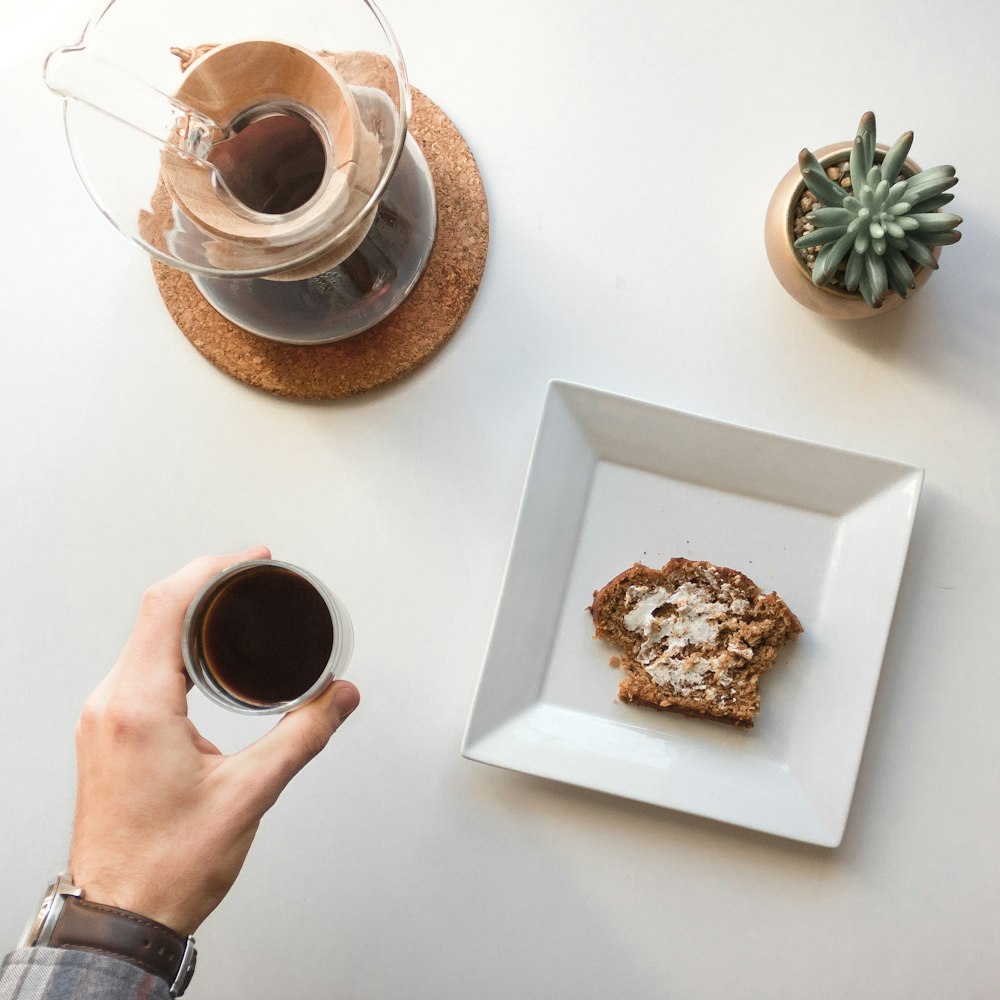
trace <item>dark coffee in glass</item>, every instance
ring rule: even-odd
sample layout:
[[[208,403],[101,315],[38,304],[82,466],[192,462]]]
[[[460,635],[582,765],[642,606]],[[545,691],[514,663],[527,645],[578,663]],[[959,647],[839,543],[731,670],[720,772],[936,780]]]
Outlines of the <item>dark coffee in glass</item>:
[[[191,678],[211,699],[237,711],[268,712],[288,710],[320,692],[346,665],[352,646],[351,625],[343,608],[318,580],[300,568],[273,560],[257,560],[232,566],[207,583],[189,609],[184,628],[184,660]]]

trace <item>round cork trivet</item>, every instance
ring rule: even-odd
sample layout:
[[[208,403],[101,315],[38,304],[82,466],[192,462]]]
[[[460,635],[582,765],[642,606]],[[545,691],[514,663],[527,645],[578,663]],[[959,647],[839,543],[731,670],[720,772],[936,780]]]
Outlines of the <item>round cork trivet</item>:
[[[465,316],[479,287],[486,261],[489,231],[488,209],[482,180],[470,149],[450,119],[425,95],[413,88],[409,132],[419,144],[432,175],[437,203],[437,230],[426,269],[411,294],[392,314],[370,329],[352,337],[324,345],[284,345],[251,334],[223,317],[205,300],[187,273],[153,260],[153,271],[161,294],[171,316],[194,347],[217,368],[247,385],[284,397],[307,400],[330,400],[362,393],[398,379],[424,363],[452,336]],[[163,198],[155,211],[169,210]]]

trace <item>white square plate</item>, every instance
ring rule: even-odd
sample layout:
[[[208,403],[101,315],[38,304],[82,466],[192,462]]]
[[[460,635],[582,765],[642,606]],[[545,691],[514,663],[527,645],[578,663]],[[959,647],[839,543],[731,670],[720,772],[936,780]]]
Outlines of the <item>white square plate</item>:
[[[552,381],[547,393],[486,657],[461,750],[472,759],[829,847],[839,844],[845,826],[923,477],[920,468],[721,422],[573,384]],[[614,649],[594,639],[588,608],[593,592],[635,561],[659,568],[672,556],[702,559],[744,571],[766,592],[776,590],[798,616],[805,630],[761,680],[762,708],[751,731],[616,702],[619,673],[607,665]]]

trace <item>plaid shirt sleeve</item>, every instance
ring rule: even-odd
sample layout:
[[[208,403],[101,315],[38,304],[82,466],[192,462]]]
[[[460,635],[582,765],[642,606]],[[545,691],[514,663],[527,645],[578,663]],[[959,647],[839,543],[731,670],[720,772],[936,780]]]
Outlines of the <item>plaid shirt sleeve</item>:
[[[0,965],[0,1000],[170,1000],[168,986],[163,980],[122,959],[81,950],[46,948],[20,948],[10,953]]]

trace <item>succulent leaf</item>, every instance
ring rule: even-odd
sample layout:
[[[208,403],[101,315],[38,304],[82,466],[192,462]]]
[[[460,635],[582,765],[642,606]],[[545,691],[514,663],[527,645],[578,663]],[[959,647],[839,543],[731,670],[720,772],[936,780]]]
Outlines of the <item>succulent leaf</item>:
[[[888,275],[893,288],[897,293],[906,299],[908,290],[915,287],[915,280],[913,272],[902,253],[897,249],[890,247],[885,254],[885,261]]]
[[[923,232],[932,233],[937,233],[951,230],[957,227],[962,221],[961,217],[938,212],[930,213],[911,213],[906,217],[917,222],[919,227]]]
[[[820,226],[835,225],[846,225],[850,223],[854,217],[853,213],[847,209],[843,208],[819,208],[809,213],[807,218]]]
[[[916,213],[929,212],[937,211],[954,200],[954,195],[950,193],[944,193],[934,197],[923,200],[916,204],[912,205],[911,210]]]
[[[849,291],[856,291],[858,287],[859,282],[864,266],[864,256],[855,252],[852,250],[845,270],[844,281],[845,285]]]
[[[885,200],[887,208],[899,203],[905,193],[908,181],[905,179],[897,182],[891,186]]]
[[[806,187],[826,206],[835,207],[841,205],[846,197],[846,190],[831,180],[827,175],[824,169],[809,150],[803,149],[799,156],[799,165]]]
[[[874,157],[876,145],[876,125],[874,113],[869,111],[864,114],[859,123],[858,134],[862,141],[863,153],[862,171],[855,176],[863,177],[874,163]]]
[[[814,279],[818,285],[825,284],[832,277],[840,263],[849,250],[853,239],[852,234],[845,233],[837,240],[824,246],[816,258],[813,269]],[[814,278],[818,271],[819,277]]]
[[[920,179],[922,175],[916,175],[908,184],[904,197],[911,205],[921,200],[936,196],[946,191],[957,183],[957,177],[946,177],[934,179]]]
[[[904,252],[918,264],[934,269],[938,266],[925,242],[918,240],[908,236],[906,239],[906,248]]]
[[[887,290],[887,276],[885,264],[882,256],[869,254],[865,258],[865,273],[868,277],[869,281],[870,298],[866,296],[869,305],[877,309],[883,304]]]
[[[845,224],[840,226],[826,227],[805,233],[795,241],[795,246],[800,249],[815,246],[823,246],[838,239],[846,233],[848,228]]]
[[[903,283],[902,283],[892,271],[887,271],[888,287],[902,298],[908,298],[909,288]]]
[[[871,278],[864,264],[864,258],[862,258],[862,266],[858,283],[858,290],[869,305],[873,308],[879,308],[874,303],[872,292]]]
[[[934,167],[921,170],[918,174],[914,174],[910,179],[911,184],[918,179],[937,179],[945,177],[954,177],[956,174],[955,168],[950,165],[938,165]]]
[[[851,178],[863,178],[867,174],[870,164],[866,164],[864,139],[860,133],[855,138],[850,154],[849,165],[850,174]]]
[[[923,239],[923,243],[927,246],[940,246],[951,245],[958,242],[961,238],[961,234],[956,229],[948,232],[930,234]]]
[[[911,131],[900,136],[883,158],[882,167],[882,173],[890,182],[894,182],[900,173],[913,141],[913,132]]]
[[[804,183],[821,204],[808,215],[817,228],[794,241],[797,248],[821,247],[813,265],[812,280],[817,285],[829,284],[843,264],[843,283],[849,291],[858,291],[873,309],[882,305],[889,288],[904,298],[915,283],[913,267],[938,267],[931,248],[958,242],[960,217],[938,211],[954,197],[945,192],[957,183],[954,166],[942,165],[900,179],[913,139],[913,132],[904,133],[876,163],[875,117],[870,111],[863,115],[849,155],[850,190],[830,179],[814,155],[807,150],[800,152],[799,163]]]

